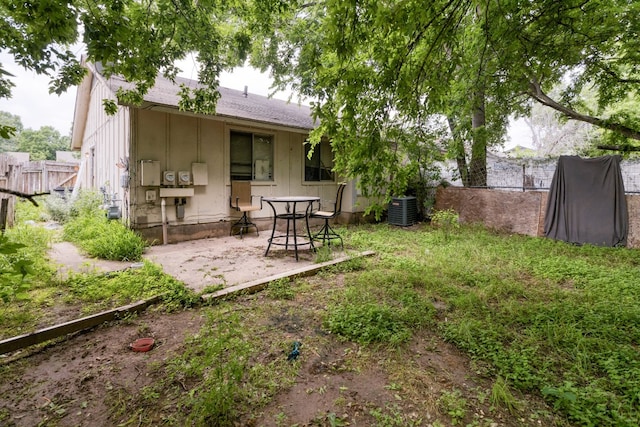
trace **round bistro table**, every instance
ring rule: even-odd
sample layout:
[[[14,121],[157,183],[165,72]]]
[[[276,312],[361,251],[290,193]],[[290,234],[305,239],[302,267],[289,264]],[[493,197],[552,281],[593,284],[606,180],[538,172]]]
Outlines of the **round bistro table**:
[[[320,197],[310,196],[280,196],[276,197],[263,197],[263,200],[272,208],[274,216],[273,227],[271,236],[268,240],[268,245],[264,257],[268,255],[271,245],[275,245],[284,246],[286,251],[291,245],[294,250],[296,261],[298,260],[298,248],[308,245],[310,249],[315,250],[309,228],[308,218],[312,208],[313,202],[319,202]],[[287,222],[285,234],[276,235],[276,228],[278,220],[286,220]],[[300,233],[296,224],[300,220],[304,219],[306,229],[304,234]],[[278,213],[275,205],[284,205],[285,212]],[[299,205],[305,205],[303,211],[298,212],[296,209]]]

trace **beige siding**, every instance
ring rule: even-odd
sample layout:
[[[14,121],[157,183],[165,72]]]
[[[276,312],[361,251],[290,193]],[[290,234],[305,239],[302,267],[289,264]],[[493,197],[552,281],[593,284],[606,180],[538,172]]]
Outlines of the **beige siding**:
[[[99,78],[95,78],[91,93],[91,97],[81,151],[81,167],[80,186],[84,188],[99,188],[104,187],[109,194],[115,193],[124,216],[127,217],[128,213],[126,208],[128,195],[127,190],[121,186],[121,176],[126,175],[127,170],[117,165],[127,164],[128,158],[130,128],[129,123],[129,109],[125,107],[119,107],[118,112],[112,116],[106,114],[103,105],[103,99],[114,99],[113,95],[109,92]]]
[[[257,127],[253,124],[226,123],[221,120],[150,110],[136,110],[133,123],[135,143],[131,162],[132,210],[132,225],[137,228],[154,227],[162,224],[161,200],[158,193],[161,186],[141,186],[141,160],[159,161],[161,171],[170,170],[178,172],[182,170],[191,171],[191,163],[206,163],[208,172],[208,186],[194,186],[194,197],[187,197],[183,219],[177,218],[176,201],[173,197],[165,199],[167,223],[171,225],[199,224],[232,220],[239,213],[229,208],[230,183],[229,152],[229,139],[231,130],[270,134],[274,136],[274,180],[269,182],[253,182],[252,193],[260,196],[305,195],[319,196],[324,200],[335,200],[336,185],[332,183],[304,183],[303,143],[306,135],[285,130]],[[266,205],[262,211],[251,213],[254,218],[268,218],[272,214]],[[146,202],[147,191],[155,192],[156,201]]]

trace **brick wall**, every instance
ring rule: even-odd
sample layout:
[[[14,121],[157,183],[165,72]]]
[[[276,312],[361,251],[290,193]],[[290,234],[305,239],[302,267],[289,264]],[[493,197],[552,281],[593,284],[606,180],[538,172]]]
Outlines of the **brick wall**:
[[[460,187],[438,187],[436,194],[435,210],[442,210],[451,208],[459,214],[460,221],[464,223],[481,223],[490,228],[512,233],[534,236],[544,236],[544,221],[548,193],[543,191],[532,191],[522,192],[464,188]],[[640,248],[640,195],[626,195],[629,219],[628,247],[635,248]]]

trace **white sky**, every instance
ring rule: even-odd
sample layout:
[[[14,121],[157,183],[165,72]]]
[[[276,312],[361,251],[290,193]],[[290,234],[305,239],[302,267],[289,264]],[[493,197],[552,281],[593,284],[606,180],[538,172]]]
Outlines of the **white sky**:
[[[39,76],[15,64],[12,56],[4,52],[0,52],[0,63],[4,69],[15,76],[12,80],[15,84],[12,93],[12,97],[8,99],[0,98],[0,111],[5,111],[20,117],[24,127],[36,130],[43,126],[53,126],[63,135],[69,135],[71,130],[75,104],[76,88],[72,88],[61,96],[48,94],[49,78],[45,76]],[[239,90],[243,90],[246,84],[250,93],[267,96],[270,91],[270,86],[272,81],[268,75],[250,67],[237,68],[233,73],[223,73],[220,77],[221,86]],[[531,147],[531,136],[527,127],[521,122],[516,121],[511,123],[505,149],[518,145]],[[192,79],[197,78],[193,59],[188,59],[178,65],[184,70],[180,75]],[[274,97],[286,100],[289,95],[285,93],[277,93]]]

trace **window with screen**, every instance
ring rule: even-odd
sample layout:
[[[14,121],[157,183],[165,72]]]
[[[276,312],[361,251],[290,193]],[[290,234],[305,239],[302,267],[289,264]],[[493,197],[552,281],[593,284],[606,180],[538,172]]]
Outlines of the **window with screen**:
[[[330,142],[327,138],[322,138],[322,140],[312,149],[310,142],[305,142],[305,181],[335,181],[335,176],[332,170],[334,166],[334,156]],[[310,158],[309,155],[311,151],[313,152]]]
[[[232,131],[230,135],[230,166],[231,180],[273,181],[273,135],[267,135]]]

